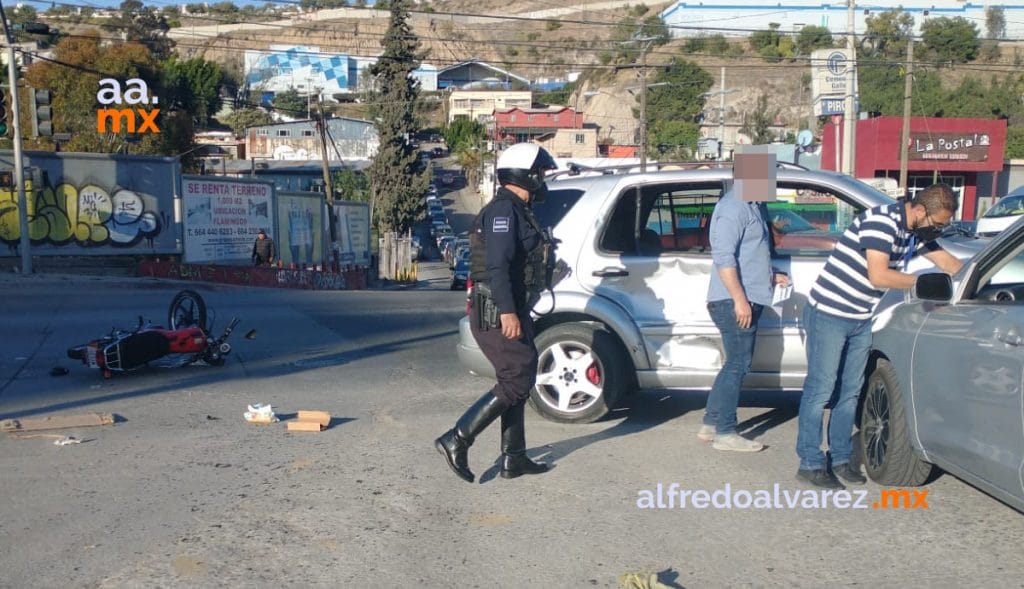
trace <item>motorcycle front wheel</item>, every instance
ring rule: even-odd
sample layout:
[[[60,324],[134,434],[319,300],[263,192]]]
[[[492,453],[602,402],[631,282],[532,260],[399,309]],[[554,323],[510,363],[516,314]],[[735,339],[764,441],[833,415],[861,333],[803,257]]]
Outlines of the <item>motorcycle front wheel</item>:
[[[168,311],[168,327],[173,330],[191,327],[200,327],[204,332],[208,332],[207,317],[207,309],[203,299],[197,292],[190,290],[182,290],[173,298]]]

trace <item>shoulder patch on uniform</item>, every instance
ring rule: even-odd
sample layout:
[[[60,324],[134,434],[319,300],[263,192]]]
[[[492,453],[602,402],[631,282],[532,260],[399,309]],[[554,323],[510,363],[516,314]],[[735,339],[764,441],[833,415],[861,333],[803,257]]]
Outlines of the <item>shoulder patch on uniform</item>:
[[[510,217],[493,217],[492,232],[496,233],[503,232],[509,232],[510,222]]]

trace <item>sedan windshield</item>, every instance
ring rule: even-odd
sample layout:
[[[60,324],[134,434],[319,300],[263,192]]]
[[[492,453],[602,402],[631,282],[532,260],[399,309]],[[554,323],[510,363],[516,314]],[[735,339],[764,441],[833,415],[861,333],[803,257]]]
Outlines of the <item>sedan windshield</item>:
[[[1024,214],[1024,194],[1019,195],[1009,196],[1001,199],[982,216],[989,218],[1011,216]]]

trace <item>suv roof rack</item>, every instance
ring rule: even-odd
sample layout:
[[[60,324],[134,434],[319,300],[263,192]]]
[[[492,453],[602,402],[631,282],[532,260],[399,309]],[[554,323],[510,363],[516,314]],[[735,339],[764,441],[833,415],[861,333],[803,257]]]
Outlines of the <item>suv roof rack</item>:
[[[639,168],[639,163],[623,164],[604,166],[589,166],[569,161],[567,169],[553,172],[547,175],[545,179],[553,179],[564,176],[574,177],[584,173],[599,173],[603,175],[612,175],[626,173]],[[730,167],[734,166],[734,161],[685,161],[673,162],[654,162],[646,164],[649,172],[666,171],[666,167],[689,169],[709,169]],[[809,170],[805,166],[788,162],[777,162],[777,168],[788,170]]]

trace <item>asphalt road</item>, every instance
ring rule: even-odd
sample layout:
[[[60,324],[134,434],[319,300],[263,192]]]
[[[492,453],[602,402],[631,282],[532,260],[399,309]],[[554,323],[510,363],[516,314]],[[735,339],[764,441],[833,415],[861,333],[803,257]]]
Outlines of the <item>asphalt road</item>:
[[[431,444],[491,383],[466,375],[453,359],[458,320],[466,303],[462,292],[449,292],[446,264],[424,262],[417,287],[386,291],[314,292],[246,288],[143,279],[1,275],[0,420],[95,411],[117,414],[116,425],[51,432],[81,438],[84,444],[57,447],[53,438],[0,439],[0,587],[379,587],[618,587],[619,574],[642,570],[654,572],[668,587],[1018,586],[1024,569],[1018,550],[1024,536],[1024,516],[949,475],[928,484],[927,510],[785,508],[785,495],[804,488],[794,480],[797,395],[747,395],[739,412],[742,430],[769,446],[753,456],[719,453],[697,440],[704,393],[651,391],[632,396],[605,421],[586,425],[555,425],[528,411],[527,439],[531,454],[555,465],[550,474],[507,481],[497,477],[498,425],[483,433],[469,455],[479,483],[468,485],[452,474]],[[227,365],[144,370],[104,380],[99,373],[65,358],[65,348],[101,335],[114,326],[133,326],[139,314],[161,323],[173,294],[186,286],[202,292],[221,326],[234,314],[242,318]],[[656,493],[658,483],[687,490],[781,492],[780,508],[637,508],[644,490]],[[329,411],[336,419],[321,433],[287,433],[284,423],[252,426],[241,417],[248,403],[271,403],[285,421],[304,408]],[[441,193],[456,231],[465,231],[479,203],[469,190]],[[868,484],[867,503],[879,498],[880,487]],[[55,365],[71,369],[67,376],[50,376]],[[253,327],[259,331],[254,341],[239,337]]]
[[[740,412],[743,429],[770,447],[759,455],[718,454],[694,438],[704,400],[701,393],[642,392],[602,423],[569,426],[548,422],[528,412],[529,451],[555,464],[550,474],[507,481],[497,477],[498,427],[485,431],[469,455],[481,482],[469,485],[452,475],[431,444],[490,383],[464,374],[452,354],[465,296],[427,285],[406,291],[311,292],[198,285],[222,325],[230,314],[243,318],[239,333],[256,327],[257,340],[235,339],[235,351],[225,367],[193,366],[170,370],[149,369],[104,381],[100,374],[63,358],[64,349],[145,315],[159,322],[179,284],[153,280],[51,277],[1,278],[0,419],[96,411],[116,413],[117,425],[64,431],[87,442],[58,448],[50,438],[17,439],[0,434],[0,568],[4,587],[172,587],[183,586],[616,587],[619,574],[644,568],[672,587],[801,586],[1018,586],[1024,569],[1018,550],[1024,536],[1024,516],[948,475],[929,484],[928,510],[746,509],[637,509],[639,491],[677,482],[684,489],[800,489],[795,480],[796,396],[746,397]],[[285,419],[300,409],[328,410],[336,419],[323,433],[286,433],[284,423],[257,427],[242,420],[247,403],[271,403]],[[55,364],[71,368],[68,376],[49,376]],[[880,487],[865,487],[876,498]]]

